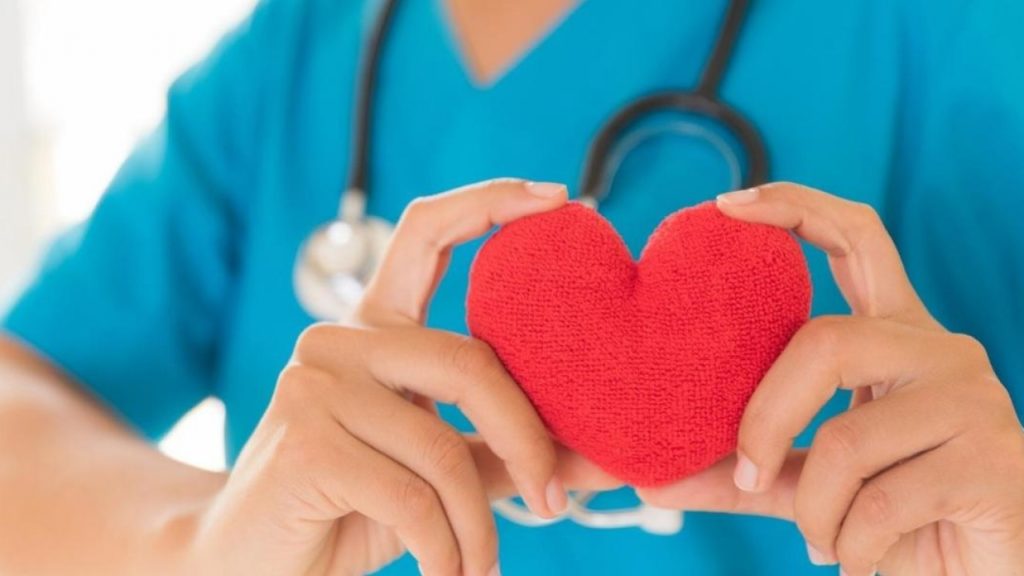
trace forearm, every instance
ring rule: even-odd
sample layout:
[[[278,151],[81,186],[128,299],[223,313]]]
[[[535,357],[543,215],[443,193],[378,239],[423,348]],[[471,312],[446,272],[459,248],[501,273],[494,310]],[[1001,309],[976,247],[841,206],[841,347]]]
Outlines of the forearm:
[[[0,573],[150,574],[175,572],[180,566],[196,517],[224,483],[224,476],[199,470],[170,460],[142,441],[53,369],[11,341],[0,337]]]

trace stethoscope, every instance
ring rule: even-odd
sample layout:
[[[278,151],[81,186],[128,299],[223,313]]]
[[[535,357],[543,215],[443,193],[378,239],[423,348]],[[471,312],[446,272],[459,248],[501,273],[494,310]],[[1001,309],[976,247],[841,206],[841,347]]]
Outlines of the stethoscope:
[[[719,34],[694,90],[669,90],[650,94],[632,101],[613,114],[600,129],[586,153],[578,200],[595,208],[609,192],[617,170],[628,153],[647,140],[667,133],[700,139],[712,146],[728,162],[732,190],[767,182],[769,170],[768,152],[757,128],[739,112],[719,99],[718,91],[749,7],[749,0],[730,0]],[[341,198],[338,217],[314,230],[301,247],[294,271],[295,292],[301,305],[314,318],[333,320],[347,318],[362,297],[363,291],[381,261],[393,231],[392,223],[366,214],[374,100],[381,53],[398,1],[384,0],[364,50],[355,101],[354,126],[351,133],[350,171]],[[592,494],[575,494],[565,517],[587,526],[600,528],[636,526],[654,534],[672,534],[682,529],[682,513],[642,505],[634,510],[596,511],[586,508]],[[729,138],[697,122],[683,119],[660,126],[635,128],[640,120],[658,112],[670,112],[712,120],[725,129]],[[527,525],[541,525],[553,522],[536,517],[509,499],[495,504],[495,510],[511,520]],[[746,157],[745,171],[741,157]]]

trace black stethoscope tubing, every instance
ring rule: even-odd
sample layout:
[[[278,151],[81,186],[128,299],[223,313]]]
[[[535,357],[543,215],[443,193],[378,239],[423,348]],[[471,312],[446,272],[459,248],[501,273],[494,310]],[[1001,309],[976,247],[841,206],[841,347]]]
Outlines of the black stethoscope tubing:
[[[349,172],[344,191],[359,191],[366,195],[368,191],[369,154],[371,149],[371,126],[375,105],[374,98],[379,70],[380,56],[385,40],[395,13],[398,0],[385,0],[374,24],[360,63],[361,72],[357,78],[356,100],[353,118],[354,124],[352,132]]]
[[[731,0],[721,29],[695,91],[667,90],[642,97],[628,104],[613,115],[601,128],[589,148],[585,161],[580,193],[581,198],[600,199],[606,174],[606,165],[615,144],[636,121],[652,113],[660,111],[672,111],[695,114],[716,120],[726,127],[738,141],[746,156],[748,165],[743,182],[744,188],[767,182],[769,173],[769,159],[766,147],[758,130],[745,116],[719,99],[718,92],[749,6],[749,0]]]
[[[769,174],[769,155],[759,131],[743,114],[720,100],[719,89],[738,39],[741,28],[749,9],[749,0],[730,0],[724,20],[695,90],[667,90],[640,97],[614,113],[599,130],[587,151],[580,188],[580,197],[598,200],[605,180],[607,163],[615,144],[639,119],[657,111],[672,111],[694,114],[712,119],[720,123],[734,136],[745,153],[747,164],[743,183],[745,187],[767,182]],[[375,103],[374,98],[383,47],[396,11],[398,0],[385,0],[374,23],[363,55],[357,89],[348,176],[344,191],[360,193],[366,198],[369,191],[369,156],[372,144],[372,121]]]

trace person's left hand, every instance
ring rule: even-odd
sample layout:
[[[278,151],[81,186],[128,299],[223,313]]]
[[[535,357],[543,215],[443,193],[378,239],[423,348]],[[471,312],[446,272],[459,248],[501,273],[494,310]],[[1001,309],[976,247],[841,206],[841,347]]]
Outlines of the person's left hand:
[[[877,214],[868,207],[793,184],[779,183],[721,196],[717,206],[730,217],[789,229],[827,253],[835,279],[854,314],[815,318],[800,329],[760,383],[741,420],[737,453],[706,471],[669,486],[638,491],[647,502],[664,507],[768,515],[794,520],[806,539],[812,563],[841,565],[844,575],[934,575],[1000,576],[1024,574],[1024,432],[1005,388],[1000,383],[981,344],[969,336],[948,332],[930,316],[909,282],[896,249]],[[854,390],[851,409],[820,426],[809,450],[793,450],[791,444],[838,388]]]

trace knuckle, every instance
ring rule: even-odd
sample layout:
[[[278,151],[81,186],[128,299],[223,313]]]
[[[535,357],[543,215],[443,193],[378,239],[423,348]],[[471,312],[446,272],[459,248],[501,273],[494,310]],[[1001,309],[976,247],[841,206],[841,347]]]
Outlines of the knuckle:
[[[458,336],[450,347],[447,356],[447,362],[452,371],[458,374],[479,376],[494,372],[498,360],[492,349],[486,344],[481,341],[468,336]]]
[[[871,235],[886,230],[881,217],[874,207],[866,203],[858,202],[850,202],[850,210],[852,215],[852,219],[855,229],[865,235]]]
[[[954,333],[949,335],[954,347],[957,351],[957,356],[968,363],[975,365],[987,366],[989,361],[988,355],[985,346],[977,339],[971,335],[960,333]]]
[[[299,350],[313,348],[317,348],[327,345],[333,340],[333,329],[336,327],[324,322],[319,322],[309,326],[301,332],[297,340],[296,347]]]
[[[433,199],[427,196],[422,196],[414,199],[407,205],[400,219],[403,222],[412,222],[427,218],[432,210]]]
[[[442,425],[429,441],[425,453],[428,460],[433,469],[437,470],[442,479],[449,480],[460,476],[461,474],[472,461],[470,452],[467,444],[461,435],[446,425]]]
[[[421,237],[428,241],[433,241],[430,237],[433,233],[430,224],[436,212],[437,197],[425,196],[416,198],[407,205],[398,223],[398,234],[410,234],[414,236]]]
[[[299,362],[315,363],[328,351],[332,353],[350,351],[358,344],[357,336],[360,331],[356,328],[324,322],[320,322],[307,327],[299,336],[296,342],[294,356]]]
[[[856,498],[846,519],[843,523],[842,531],[836,543],[836,555],[841,565],[850,573],[868,573],[882,558],[885,554],[899,539],[900,535],[893,525],[896,513],[895,502],[890,492],[875,484],[869,484],[862,489]]]
[[[410,473],[404,476],[397,484],[395,488],[395,501],[398,505],[402,516],[410,524],[419,524],[429,519],[434,512],[437,499],[432,487],[424,480]]]
[[[950,342],[947,357],[954,359],[958,378],[951,381],[950,392],[968,401],[976,407],[978,416],[983,416],[989,423],[994,423],[998,420],[990,418],[993,412],[1002,414],[1009,413],[1013,417],[1013,401],[1008,391],[995,374],[985,346],[973,336],[961,333],[952,333],[945,336]],[[1016,424],[1017,420],[1014,416],[1012,419]]]
[[[861,490],[853,507],[860,509],[860,515],[867,526],[872,529],[887,526],[895,518],[896,510],[896,504],[888,491],[875,484],[869,484]]]
[[[797,344],[809,353],[819,357],[833,358],[839,355],[844,325],[844,320],[836,316],[819,316],[808,321],[797,333]]]
[[[309,370],[307,367],[297,364],[290,364],[284,368],[279,375],[276,387],[278,391],[290,390],[296,388],[301,388],[306,374]]]
[[[860,447],[860,435],[858,429],[845,417],[836,417],[823,424],[816,433],[812,448],[831,466],[838,466],[843,467],[847,466],[858,456]]]
[[[803,193],[803,186],[790,181],[776,181],[759,186],[759,193],[761,197],[767,200],[792,198],[792,197]]]
[[[271,405],[278,410],[285,410],[294,406],[304,406],[309,402],[319,396],[318,391],[325,389],[331,385],[331,377],[325,373],[309,367],[297,364],[290,364],[279,375]]]

